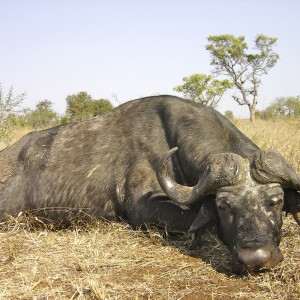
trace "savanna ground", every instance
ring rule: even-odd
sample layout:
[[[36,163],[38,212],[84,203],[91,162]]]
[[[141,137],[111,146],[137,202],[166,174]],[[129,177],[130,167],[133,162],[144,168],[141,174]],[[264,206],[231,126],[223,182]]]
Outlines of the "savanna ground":
[[[47,229],[37,220],[29,220],[21,215],[0,226],[0,299],[205,299],[300,299],[300,228],[290,216],[284,218],[281,248],[286,259],[270,272],[237,276],[230,272],[230,256],[223,244],[211,233],[205,234],[202,247],[193,251],[189,250],[189,237],[184,234],[173,236],[152,228],[145,232],[132,230],[128,225],[120,223],[107,223],[103,221],[95,221],[90,224],[74,225],[71,229],[56,231]],[[300,121],[258,121],[254,124],[244,121],[235,121],[237,126],[260,146],[279,150],[300,173]]]

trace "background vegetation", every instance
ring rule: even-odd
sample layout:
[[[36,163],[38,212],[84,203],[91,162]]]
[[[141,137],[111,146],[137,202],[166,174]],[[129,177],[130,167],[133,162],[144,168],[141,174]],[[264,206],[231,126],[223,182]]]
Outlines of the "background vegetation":
[[[103,99],[95,100],[89,95],[85,92],[79,92],[78,94],[67,96],[66,100],[67,104],[66,114],[67,120],[72,121],[79,121],[103,114],[112,110],[113,107],[109,100]]]
[[[210,63],[213,68],[212,75],[194,74],[191,76],[183,78],[184,84],[174,88],[177,92],[182,92],[185,96],[209,106],[215,107],[222,96],[227,90],[232,89],[232,99],[242,106],[247,106],[250,114],[250,120],[255,122],[256,110],[258,102],[258,94],[262,81],[262,76],[267,74],[277,63],[279,56],[273,49],[276,44],[277,38],[269,37],[259,33],[255,38],[252,50],[245,40],[245,36],[236,36],[228,34],[208,36],[208,43],[206,47],[210,54],[211,59]],[[212,79],[212,76],[221,77],[223,80]]]
[[[67,106],[65,114],[63,116],[59,116],[52,108],[53,103],[51,101],[46,99],[38,102],[35,109],[24,108],[20,108],[26,94],[14,95],[13,88],[12,86],[6,93],[0,83],[0,149],[6,146],[18,137],[20,132],[24,132],[25,133],[35,129],[43,129],[61,124],[65,124],[70,122],[74,122],[93,117],[103,114],[112,110],[113,106],[109,100],[105,99],[94,100],[87,92],[80,92],[66,97],[66,102]]]
[[[105,99],[94,100],[87,92],[80,92],[66,97],[66,111],[63,116],[59,116],[52,108],[53,103],[49,100],[45,99],[37,103],[35,109],[21,109],[21,105],[26,93],[15,96],[12,86],[6,94],[0,83],[0,149],[8,145],[20,136],[20,132],[25,133],[37,129],[42,129],[61,124],[66,124],[70,122],[74,122],[104,114],[112,110],[113,106],[109,100]],[[200,102],[205,105],[215,107],[227,89],[231,87],[232,83],[227,80],[215,80],[211,75],[195,74],[188,77],[184,78],[184,84],[173,89],[181,92],[190,99],[196,102]],[[279,121],[286,120],[299,120],[300,116],[300,96],[291,96],[289,97],[283,97],[275,99],[265,110],[255,112],[258,119]],[[225,115],[229,120],[234,120],[234,115],[232,111],[226,111]]]

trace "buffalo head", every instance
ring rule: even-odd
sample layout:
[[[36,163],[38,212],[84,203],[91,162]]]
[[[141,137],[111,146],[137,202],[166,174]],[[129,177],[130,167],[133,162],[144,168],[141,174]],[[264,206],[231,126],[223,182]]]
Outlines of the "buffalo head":
[[[300,191],[300,178],[286,160],[278,153],[272,150],[259,150],[249,159],[233,153],[224,153],[213,155],[207,159],[207,165],[197,184],[193,187],[184,186],[177,183],[168,175],[167,166],[170,157],[178,148],[174,148],[161,156],[157,172],[157,178],[162,188],[171,201],[184,208],[189,208],[194,202],[202,201],[202,205],[198,215],[192,224],[189,231],[195,236],[206,224],[212,220],[217,224],[219,236],[232,253],[232,264],[234,272],[239,273],[246,271],[258,271],[270,269],[278,264],[283,258],[279,247],[282,222],[282,210],[293,214],[299,225],[297,214],[300,209],[300,194],[296,191]],[[211,195],[215,197],[206,197]]]

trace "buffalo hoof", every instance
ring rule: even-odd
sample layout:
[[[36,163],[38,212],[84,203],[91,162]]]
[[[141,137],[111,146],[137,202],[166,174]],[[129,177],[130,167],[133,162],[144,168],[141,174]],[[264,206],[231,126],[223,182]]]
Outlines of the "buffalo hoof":
[[[195,250],[196,248],[201,246],[201,234],[198,232],[194,232],[192,233],[191,234],[192,238],[190,247],[188,248],[191,250]]]

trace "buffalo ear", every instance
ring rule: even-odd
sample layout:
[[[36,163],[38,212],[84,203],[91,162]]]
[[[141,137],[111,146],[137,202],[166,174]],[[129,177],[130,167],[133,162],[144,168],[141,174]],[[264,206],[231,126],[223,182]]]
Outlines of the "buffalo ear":
[[[192,233],[200,230],[213,220],[212,211],[211,211],[209,203],[208,204],[206,200],[202,205],[197,216],[192,224],[189,229],[189,232]]]
[[[214,206],[215,201],[211,200],[212,196],[206,198],[201,207],[197,216],[194,221],[191,225],[189,229],[189,233],[191,233],[192,237],[192,239],[190,249],[195,249],[200,243],[201,245],[201,236],[208,225],[216,221],[215,207]]]
[[[298,212],[300,212],[300,193],[292,189],[284,189],[284,202],[283,211],[286,211],[287,215],[289,213],[291,213],[298,224],[300,227],[300,221],[298,216]]]

